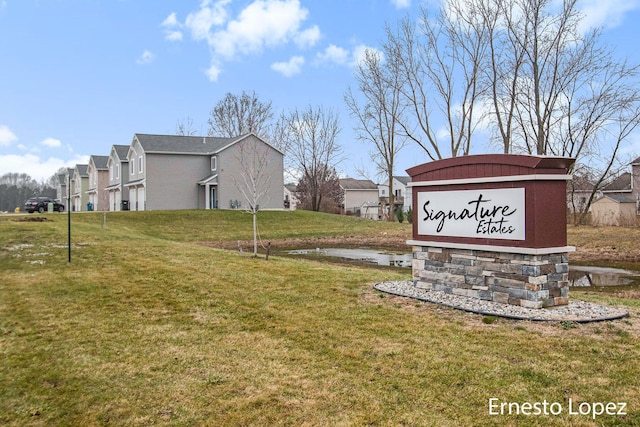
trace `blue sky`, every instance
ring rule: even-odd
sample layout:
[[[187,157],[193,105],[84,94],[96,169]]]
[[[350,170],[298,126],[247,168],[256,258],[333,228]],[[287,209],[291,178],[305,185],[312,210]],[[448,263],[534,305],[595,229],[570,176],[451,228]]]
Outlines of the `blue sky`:
[[[48,178],[60,167],[86,163],[89,155],[108,155],[112,144],[129,144],[134,133],[174,133],[177,122],[190,117],[196,130],[206,135],[208,114],[225,93],[255,92],[261,100],[272,102],[276,113],[310,105],[333,109],[339,113],[342,131],[339,137],[346,158],[339,166],[342,176],[357,176],[353,168],[369,165],[368,147],[356,140],[343,96],[348,85],[353,85],[353,63],[364,47],[378,47],[383,39],[385,23],[393,24],[408,13],[416,15],[421,7],[417,0],[0,0],[0,175],[9,172],[24,172],[39,180]],[[640,0],[581,0],[588,25],[604,25],[604,39],[623,57],[629,57],[633,63],[640,63],[637,45]],[[429,160],[419,149],[409,146],[400,157],[396,174],[404,174],[405,169]]]

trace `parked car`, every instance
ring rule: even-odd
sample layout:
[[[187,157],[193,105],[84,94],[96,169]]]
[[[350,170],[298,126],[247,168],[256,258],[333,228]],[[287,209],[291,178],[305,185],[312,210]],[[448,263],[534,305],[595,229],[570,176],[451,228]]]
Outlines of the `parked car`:
[[[48,204],[53,202],[54,206],[54,211],[60,212],[64,212],[65,206],[57,200],[47,197],[35,197],[27,200],[24,205],[24,210],[27,212],[32,213],[36,211],[42,213],[48,210]]]

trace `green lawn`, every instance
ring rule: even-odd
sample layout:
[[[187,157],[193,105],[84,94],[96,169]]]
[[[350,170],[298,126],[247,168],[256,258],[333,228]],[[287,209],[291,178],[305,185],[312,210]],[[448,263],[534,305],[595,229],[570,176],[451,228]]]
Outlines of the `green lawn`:
[[[619,321],[584,325],[535,323],[498,320],[377,293],[371,288],[375,281],[409,279],[409,271],[349,266],[272,256],[270,260],[204,246],[199,242],[247,240],[251,238],[251,216],[237,211],[113,212],[95,213],[72,214],[72,263],[67,263],[67,215],[49,214],[47,222],[20,222],[16,216],[0,216],[0,425],[122,425],[395,426],[546,425],[559,426],[640,425],[640,330],[638,301],[607,297],[607,303],[627,305],[633,316]],[[260,212],[260,234],[267,239],[407,234],[408,224],[387,224],[306,212]],[[490,415],[489,402],[493,397],[499,402],[557,402],[564,410],[558,415]],[[575,409],[584,402],[626,402],[626,416],[569,414],[569,400]]]

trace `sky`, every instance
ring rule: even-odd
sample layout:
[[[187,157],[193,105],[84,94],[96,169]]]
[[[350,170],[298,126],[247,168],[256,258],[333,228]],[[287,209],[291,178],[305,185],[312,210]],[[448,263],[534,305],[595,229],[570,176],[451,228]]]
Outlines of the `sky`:
[[[334,111],[339,115],[341,131],[337,139],[343,150],[343,160],[338,166],[341,176],[360,177],[355,170],[365,168],[368,177],[380,182],[368,155],[372,148],[357,140],[343,95],[349,86],[355,89],[353,67],[364,48],[378,48],[384,39],[384,27],[408,15],[417,16],[421,6],[420,0],[0,0],[0,175],[10,172],[27,173],[40,182],[49,178],[61,167],[73,167],[79,163],[87,163],[90,155],[108,155],[113,144],[129,145],[135,133],[174,134],[178,123],[191,120],[198,135],[207,135],[209,111],[228,93],[255,92],[259,99],[272,104],[275,114],[312,106]],[[640,0],[580,0],[579,4],[586,17],[585,25],[604,26],[603,40],[616,50],[618,57],[628,57],[632,63],[640,64],[640,53],[637,48]],[[399,157],[396,175],[405,175],[406,169],[430,160],[416,144],[404,148]],[[429,7],[437,6],[437,0],[428,0]]]

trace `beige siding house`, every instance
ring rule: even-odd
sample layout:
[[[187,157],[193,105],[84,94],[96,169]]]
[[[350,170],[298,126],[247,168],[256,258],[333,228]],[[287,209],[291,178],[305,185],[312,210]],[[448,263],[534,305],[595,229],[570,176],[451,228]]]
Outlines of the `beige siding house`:
[[[88,165],[84,164],[77,164],[73,170],[73,173],[71,181],[71,209],[74,211],[85,211],[87,208],[88,198],[89,178],[87,172]]]
[[[245,209],[250,206],[242,191],[242,183],[248,174],[259,174],[262,194],[259,201],[259,209],[283,209],[283,153],[253,134],[244,135],[236,138],[135,134],[126,156],[128,164],[127,183],[123,185],[129,190],[129,209],[134,210],[211,209]],[[260,157],[265,163],[250,163],[252,156]],[[265,164],[266,167],[252,169],[251,164]]]
[[[109,169],[107,165],[109,157],[92,155],[89,160],[89,163],[87,167],[88,183],[88,188],[87,192],[88,198],[88,203],[92,210],[104,211],[108,210],[108,194],[106,189],[109,181],[108,176]]]
[[[378,195],[378,186],[370,180],[362,180],[350,178],[339,179],[341,188],[344,190],[344,196],[342,208],[342,213],[345,214],[362,215],[364,207],[367,213],[371,212],[372,206],[376,206],[379,204]]]

